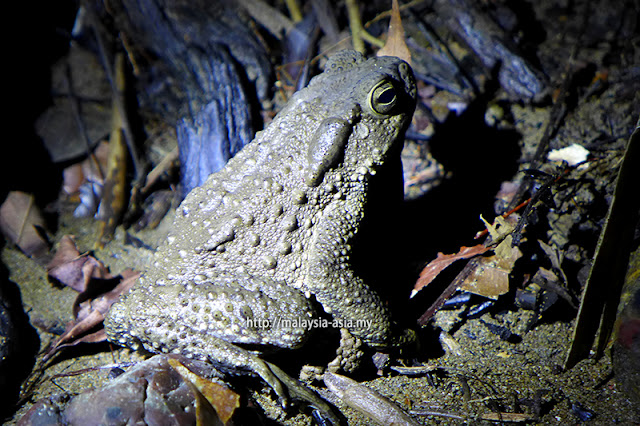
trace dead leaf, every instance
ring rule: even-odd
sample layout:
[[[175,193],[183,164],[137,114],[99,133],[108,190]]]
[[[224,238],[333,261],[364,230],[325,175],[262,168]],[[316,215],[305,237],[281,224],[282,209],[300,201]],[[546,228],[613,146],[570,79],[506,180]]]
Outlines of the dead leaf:
[[[221,420],[223,424],[227,424],[231,418],[234,412],[239,406],[240,396],[229,388],[217,382],[206,379],[194,373],[178,360],[173,358],[167,358],[168,362],[190,386],[196,397],[196,417],[198,420],[198,424],[211,424],[212,415],[217,417]],[[209,412],[212,408],[213,413]]]
[[[555,272],[542,267],[540,267],[532,279],[532,282],[537,285],[546,292],[552,292],[566,301],[573,309],[579,309],[574,302],[573,298],[565,286],[563,286],[564,281],[557,276]],[[560,271],[564,275],[564,272]]]
[[[479,243],[478,245],[470,247],[462,246],[458,253],[445,255],[439,251],[437,258],[428,263],[421,272],[419,278],[416,283],[410,297],[414,297],[421,289],[433,281],[437,276],[441,272],[455,261],[463,259],[467,259],[487,252],[490,248],[486,247]]]
[[[66,235],[61,238],[54,256],[47,266],[47,269],[50,270],[55,268],[63,264],[67,263],[80,256],[80,254],[77,248],[72,236]]]
[[[44,220],[36,204],[32,195],[19,191],[11,191],[4,202],[0,207],[0,228],[3,234],[25,254],[30,257],[35,258],[40,258],[46,255],[49,250],[49,245],[47,241],[43,236],[44,233],[39,232],[36,228],[45,229]]]
[[[539,274],[541,279],[542,278],[545,282],[546,281],[558,282],[559,280],[557,276],[552,271],[542,267],[540,267],[536,274],[537,275]],[[538,282],[536,281],[534,280],[534,282]]]
[[[82,168],[82,163],[76,163],[66,167],[63,171],[63,184],[62,188],[64,193],[68,195],[76,194],[79,190],[80,186],[84,183],[85,179]]]
[[[35,121],[35,130],[42,140],[52,160],[57,163],[71,160],[87,153],[87,144],[93,145],[109,132],[109,114],[108,101],[111,97],[111,90],[101,62],[97,55],[90,50],[82,47],[75,43],[71,43],[67,55],[56,62],[51,69],[51,90],[58,95],[53,97],[53,104]],[[78,119],[83,123],[84,131],[78,132]]]
[[[595,353],[598,357],[603,354],[615,325],[630,255],[632,253],[635,230],[638,223],[640,207],[640,197],[638,197],[637,184],[640,179],[640,119],[626,146],[626,150],[616,180],[614,194],[597,244],[592,266],[581,296],[580,307],[575,324],[570,348],[565,360],[564,369],[570,368],[579,361],[589,356],[593,345],[597,342]]]
[[[531,202],[531,198],[521,203],[513,209],[500,216],[496,217],[493,224],[489,224],[481,215],[480,218],[485,225],[485,229],[479,232],[475,235],[474,239],[478,239],[493,231],[492,240],[495,242],[500,240],[507,235],[512,233],[517,227],[520,220],[520,215],[515,212],[526,206]],[[503,229],[498,230],[499,227]]]
[[[90,333],[97,328],[103,320],[110,307],[120,296],[131,288],[140,274],[130,269],[123,271],[120,277],[120,282],[111,290],[105,293],[102,289],[108,281],[116,279],[104,264],[92,256],[85,254],[80,254],[72,237],[67,235],[62,238],[54,257],[47,267],[49,276],[72,288],[80,293],[73,306],[74,320],[68,324],[64,333],[54,342],[44,358],[45,361],[50,358],[62,348],[72,346],[85,342],[99,342],[107,339],[103,329]],[[100,295],[94,298],[96,294]]]
[[[492,224],[487,222],[481,214],[480,219],[484,224],[491,237],[492,244],[496,244],[504,240],[507,236],[513,232],[517,223],[519,216],[515,214],[506,218],[502,216],[497,216]]]
[[[405,41],[405,35],[400,14],[398,2],[397,0],[393,0],[392,5],[392,9],[387,38],[385,45],[377,52],[377,56],[395,56],[411,64],[411,55]]]
[[[459,288],[461,290],[484,296],[495,300],[499,296],[508,292],[508,277],[509,271],[496,266],[494,257],[487,259],[480,259],[480,264],[466,280],[462,284]]]
[[[507,293],[509,289],[509,275],[516,260],[520,258],[522,254],[518,247],[511,247],[512,237],[508,235],[495,249],[495,255],[478,259],[479,265],[461,284],[458,289],[484,296],[495,300],[501,295]]]
[[[545,253],[551,262],[553,267],[557,269],[561,269],[561,261],[560,256],[557,250],[553,247],[541,240],[537,240],[541,248]]]
[[[103,342],[107,340],[106,332],[104,328],[103,328],[93,333],[87,334],[74,340],[72,340],[67,343],[61,343],[60,345],[61,340],[54,344],[47,354],[43,357],[43,361],[46,361],[51,358],[54,354],[58,352],[64,348],[76,346],[77,344],[84,343],[96,343]]]
[[[51,348],[44,357],[45,361],[49,359],[62,348],[72,346],[84,342],[97,342],[106,340],[106,335],[102,329],[90,334],[85,334],[100,325],[112,304],[118,299],[121,294],[126,293],[133,285],[141,274],[131,270],[127,270],[122,273],[122,279],[118,285],[110,291],[103,294],[92,300],[87,300],[79,304],[75,310],[76,319],[68,324],[64,333],[53,343]]]
[[[501,295],[507,293],[509,289],[509,275],[516,260],[522,256],[522,254],[518,247],[511,247],[511,236],[508,236],[495,250],[495,255],[478,259],[479,265],[461,284],[458,289],[484,296],[495,300]]]
[[[105,265],[101,262],[93,257],[86,254],[80,254],[71,236],[67,236],[62,237],[54,256],[47,266],[48,275],[63,284],[81,293],[87,289],[88,284],[91,279],[108,279],[112,277]]]

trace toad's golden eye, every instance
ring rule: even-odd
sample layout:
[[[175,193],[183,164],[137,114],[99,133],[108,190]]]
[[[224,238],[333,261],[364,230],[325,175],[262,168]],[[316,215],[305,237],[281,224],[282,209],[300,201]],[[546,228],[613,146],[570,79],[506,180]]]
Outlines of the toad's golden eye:
[[[379,114],[388,114],[393,109],[397,102],[397,96],[395,88],[391,82],[384,80],[379,83],[371,90],[369,98],[369,107],[375,112]]]

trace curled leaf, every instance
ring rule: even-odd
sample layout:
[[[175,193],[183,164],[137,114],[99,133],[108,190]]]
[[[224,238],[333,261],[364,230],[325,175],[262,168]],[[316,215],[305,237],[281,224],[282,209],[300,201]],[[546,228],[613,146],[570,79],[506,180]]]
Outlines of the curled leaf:
[[[89,282],[92,278],[103,279],[111,278],[111,275],[104,264],[92,256],[85,254],[80,254],[72,237],[67,235],[62,238],[54,256],[47,266],[48,275],[63,284],[79,292],[84,292],[87,288]]]
[[[97,342],[106,340],[106,335],[103,328],[94,333],[88,334],[93,329],[100,325],[112,304],[118,299],[120,295],[128,291],[141,274],[130,270],[122,272],[123,278],[117,286],[110,291],[105,293],[94,299],[85,301],[76,306],[76,319],[68,324],[64,333],[53,343],[51,348],[44,357],[45,360],[49,359],[62,348],[76,345],[83,342]]]

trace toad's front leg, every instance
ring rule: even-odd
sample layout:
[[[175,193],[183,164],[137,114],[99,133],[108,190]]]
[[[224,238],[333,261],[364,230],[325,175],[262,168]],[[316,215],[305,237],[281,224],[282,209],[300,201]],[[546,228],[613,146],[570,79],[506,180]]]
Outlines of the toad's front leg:
[[[315,296],[327,312],[333,316],[340,328],[346,328],[350,334],[361,340],[369,346],[382,348],[390,345],[391,324],[389,313],[377,294],[358,276],[352,270],[351,253],[351,242],[357,231],[357,227],[363,216],[362,206],[365,202],[344,202],[334,203],[325,210],[315,230],[310,248],[305,284],[306,289]]]

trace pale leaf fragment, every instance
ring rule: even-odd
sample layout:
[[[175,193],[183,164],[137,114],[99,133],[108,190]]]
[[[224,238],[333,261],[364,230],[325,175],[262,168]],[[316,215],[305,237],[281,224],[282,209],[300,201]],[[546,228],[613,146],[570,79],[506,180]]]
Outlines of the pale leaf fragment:
[[[586,161],[590,153],[590,151],[585,148],[581,145],[575,143],[564,148],[553,150],[547,156],[548,160],[553,161],[562,161],[566,162],[570,166],[575,166],[582,163]]]
[[[527,423],[535,419],[535,415],[524,413],[519,413],[497,412],[489,412],[491,413],[486,413],[481,416],[483,420],[499,422],[504,423],[508,422],[513,423]]]

